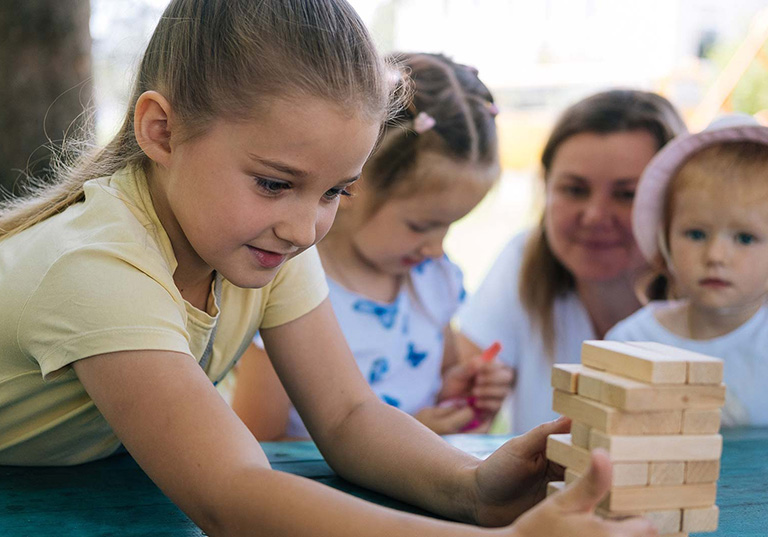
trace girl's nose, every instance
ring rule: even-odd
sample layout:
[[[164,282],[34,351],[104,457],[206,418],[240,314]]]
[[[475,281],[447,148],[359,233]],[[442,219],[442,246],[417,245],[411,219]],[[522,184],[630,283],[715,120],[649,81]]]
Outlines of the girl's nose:
[[[710,240],[706,249],[706,257],[708,263],[721,263],[726,262],[730,254],[731,246],[726,238],[717,236]]]
[[[444,255],[443,241],[444,241],[445,234],[442,234],[439,236],[431,239],[422,246],[420,250],[420,254],[425,257],[432,258],[438,258]]]
[[[275,235],[279,238],[299,248],[308,248],[314,244],[317,236],[317,226],[318,212],[317,207],[313,204],[303,204],[294,210],[289,212],[274,228]]]

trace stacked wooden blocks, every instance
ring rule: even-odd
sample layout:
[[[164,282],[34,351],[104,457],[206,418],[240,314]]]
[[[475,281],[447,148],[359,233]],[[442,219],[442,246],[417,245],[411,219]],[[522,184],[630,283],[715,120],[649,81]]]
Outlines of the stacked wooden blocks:
[[[723,438],[719,435],[720,409],[725,401],[725,387],[722,383],[723,363],[719,359],[656,343],[644,342],[585,341],[582,347],[582,364],[557,364],[552,368],[553,410],[572,419],[571,434],[550,435],[547,444],[547,458],[566,468],[565,482],[550,483],[550,492],[562,488],[586,472],[590,462],[590,450],[599,447],[607,451],[613,463],[613,479],[611,491],[597,511],[605,517],[645,516],[655,523],[661,535],[687,536],[689,532],[709,532],[717,529],[719,511],[716,505],[716,483],[719,473]]]

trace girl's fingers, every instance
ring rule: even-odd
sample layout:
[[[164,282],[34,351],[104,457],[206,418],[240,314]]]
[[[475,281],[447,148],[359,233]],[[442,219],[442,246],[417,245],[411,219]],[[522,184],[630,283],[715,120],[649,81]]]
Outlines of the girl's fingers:
[[[652,523],[646,519],[637,517],[634,517],[619,521],[605,521],[603,525],[606,531],[606,535],[615,536],[638,537],[658,537],[659,533]]]
[[[441,417],[441,428],[446,431],[454,432],[458,432],[475,419],[475,414],[472,408],[467,407],[462,409],[453,410],[449,415]]]
[[[493,385],[491,386],[476,386],[472,388],[471,394],[477,399],[490,399],[503,400],[509,392],[508,388]]]
[[[612,466],[607,453],[601,449],[596,449],[592,451],[590,468],[587,473],[564,491],[557,496],[561,508],[568,512],[592,512],[609,491],[611,487],[612,471]]]
[[[494,384],[510,387],[514,379],[514,372],[508,368],[501,369],[490,371],[484,371],[482,370],[478,372],[475,378],[475,384]]]

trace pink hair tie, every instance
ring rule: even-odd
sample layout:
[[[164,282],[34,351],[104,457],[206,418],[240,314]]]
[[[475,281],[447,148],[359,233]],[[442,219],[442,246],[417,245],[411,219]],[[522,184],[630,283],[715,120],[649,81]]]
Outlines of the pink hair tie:
[[[417,115],[413,121],[413,129],[416,133],[421,134],[431,129],[435,126],[435,119],[426,113],[422,111]]]

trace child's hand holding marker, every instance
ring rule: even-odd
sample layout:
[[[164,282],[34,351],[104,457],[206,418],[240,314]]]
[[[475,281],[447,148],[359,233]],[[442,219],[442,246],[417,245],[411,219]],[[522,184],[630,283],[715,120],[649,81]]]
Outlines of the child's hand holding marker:
[[[441,393],[438,399],[440,403],[433,411],[440,412],[446,426],[450,422],[454,428],[441,434],[471,431],[476,432],[484,432],[490,425],[491,420],[499,410],[504,399],[509,392],[514,375],[511,369],[495,360],[502,346],[496,341],[477,358],[470,362],[454,366],[445,373]],[[424,423],[423,416],[416,415]]]
[[[500,409],[504,399],[510,390],[514,375],[512,370],[508,367],[495,360],[501,349],[501,345],[497,340],[481,353],[479,359],[473,362],[477,367],[470,390],[470,394],[467,398],[467,402],[474,411],[474,419],[465,425],[461,432],[475,430],[479,432],[485,432],[490,425],[491,420]]]

